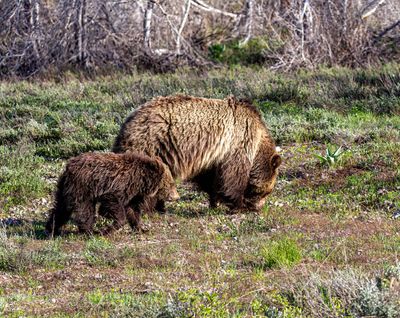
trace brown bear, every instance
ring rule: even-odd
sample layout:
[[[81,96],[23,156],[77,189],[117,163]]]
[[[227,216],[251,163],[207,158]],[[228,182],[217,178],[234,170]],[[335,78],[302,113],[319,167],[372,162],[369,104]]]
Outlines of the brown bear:
[[[60,177],[58,182],[54,207],[51,211],[46,227],[47,234],[58,235],[62,226],[69,220],[73,212],[75,212],[75,219],[80,232],[91,233],[96,219],[96,203],[101,203],[100,214],[113,220],[112,224],[101,233],[107,234],[121,227],[128,221],[132,229],[138,229],[140,220],[140,215],[148,206],[147,200],[155,199],[160,200],[175,200],[179,198],[173,178],[167,166],[158,158],[153,159],[147,156],[129,152],[123,154],[91,152],[82,154],[69,160],[63,173]]]
[[[276,180],[278,168],[281,163],[281,157],[277,154],[275,145],[259,112],[251,103],[231,97],[221,100],[178,95],[177,96],[159,97],[141,106],[130,114],[122,126],[113,146],[113,151],[119,153],[134,149],[150,156],[159,156],[170,169],[174,178],[193,181],[209,194],[212,207],[221,201],[232,209],[259,210],[264,204],[267,196],[273,189]]]

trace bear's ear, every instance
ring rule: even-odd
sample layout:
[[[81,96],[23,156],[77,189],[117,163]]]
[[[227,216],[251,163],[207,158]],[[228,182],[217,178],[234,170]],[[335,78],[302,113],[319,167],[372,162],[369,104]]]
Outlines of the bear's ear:
[[[281,157],[278,154],[274,154],[271,158],[271,164],[272,170],[275,170],[281,165],[282,161]]]
[[[230,94],[232,95],[229,95],[226,99],[228,103],[229,106],[234,106],[237,102],[237,100],[234,95]]]

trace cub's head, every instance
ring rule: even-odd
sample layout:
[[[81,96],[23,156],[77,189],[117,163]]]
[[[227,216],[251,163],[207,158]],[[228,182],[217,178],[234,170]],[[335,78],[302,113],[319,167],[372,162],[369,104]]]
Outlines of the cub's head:
[[[272,191],[274,187],[278,173],[278,168],[282,161],[280,156],[274,151],[272,155],[261,150],[257,155],[250,173],[249,182],[244,195],[244,204],[247,210],[260,210],[263,206],[265,204],[266,198]]]
[[[175,201],[179,199],[180,197],[177,191],[177,190],[174,179],[167,165],[164,164],[159,157],[156,157],[157,162],[161,165],[163,173],[160,182],[159,189],[157,193],[157,196],[159,200],[171,201]]]

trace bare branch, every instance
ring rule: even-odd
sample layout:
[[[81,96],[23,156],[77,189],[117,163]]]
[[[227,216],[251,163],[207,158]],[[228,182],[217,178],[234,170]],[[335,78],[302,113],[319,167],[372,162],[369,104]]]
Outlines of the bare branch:
[[[239,14],[232,13],[228,12],[212,7],[209,5],[200,0],[192,0],[193,4],[194,5],[203,10],[228,16],[235,19],[238,18]]]
[[[378,35],[376,40],[374,41],[379,41],[382,37],[395,28],[399,26],[400,26],[400,20],[396,21],[398,22],[393,23],[393,24],[386,28]]]
[[[367,6],[362,10],[361,17],[363,19],[365,19],[375,13],[375,12],[381,4],[382,4],[387,0],[374,0],[367,4]]]

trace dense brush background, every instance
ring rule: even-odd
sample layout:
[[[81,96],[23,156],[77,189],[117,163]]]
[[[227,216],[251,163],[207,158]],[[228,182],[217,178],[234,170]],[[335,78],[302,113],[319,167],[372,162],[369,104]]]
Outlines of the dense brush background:
[[[261,64],[272,68],[289,70],[301,67],[315,67],[321,64],[326,65],[358,66],[400,58],[399,42],[400,12],[399,0],[249,0],[221,1],[182,0],[168,1],[141,0],[133,1],[97,0],[0,0],[0,76],[30,76],[40,74],[53,74],[70,69],[94,73],[116,71],[130,71],[141,68],[165,71],[184,65],[207,67],[221,61],[230,64]]]

